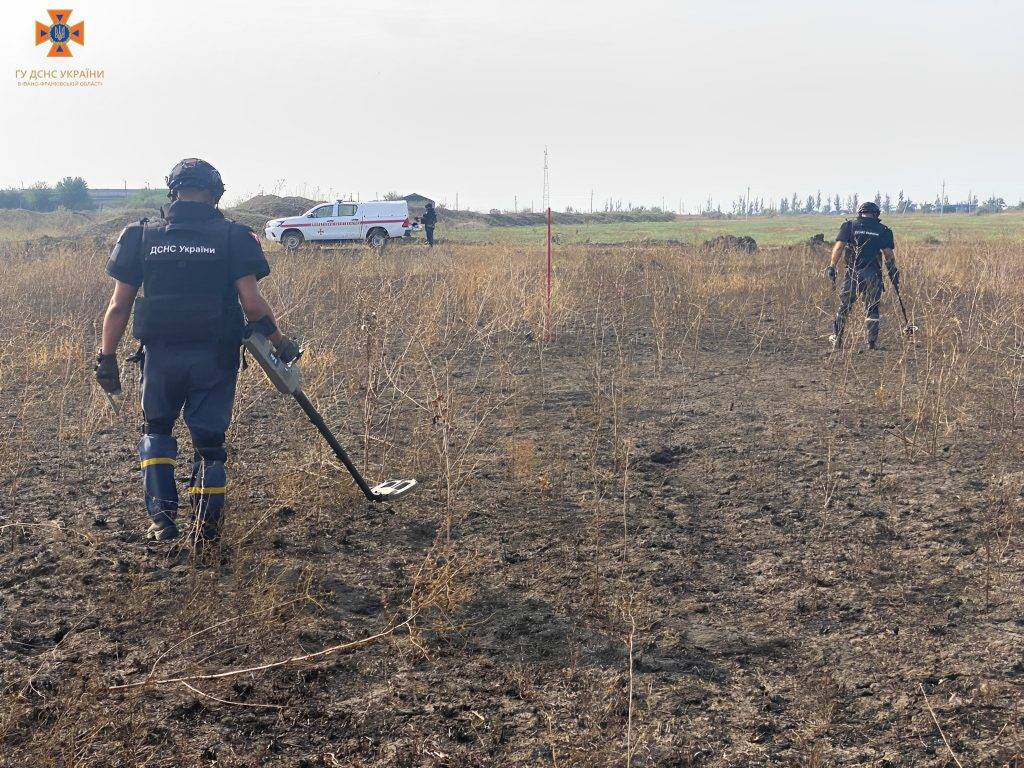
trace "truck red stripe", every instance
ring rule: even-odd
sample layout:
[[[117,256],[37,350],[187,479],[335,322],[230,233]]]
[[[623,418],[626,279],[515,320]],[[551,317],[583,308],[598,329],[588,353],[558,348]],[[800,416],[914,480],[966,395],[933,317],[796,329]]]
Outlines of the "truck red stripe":
[[[330,224],[334,226],[359,224],[364,225],[379,224],[402,223],[406,220],[405,219],[385,220],[368,220],[356,222],[349,221],[345,222],[337,222],[331,221]],[[326,222],[306,222],[302,223],[280,224],[275,227],[286,228],[316,226],[324,226],[329,224]]]

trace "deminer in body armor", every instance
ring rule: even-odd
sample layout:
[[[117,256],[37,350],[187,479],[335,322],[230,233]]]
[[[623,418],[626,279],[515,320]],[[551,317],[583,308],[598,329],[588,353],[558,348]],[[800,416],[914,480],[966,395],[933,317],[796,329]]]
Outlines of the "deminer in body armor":
[[[825,269],[825,276],[836,286],[838,274],[836,269],[841,259],[845,259],[846,266],[839,292],[840,301],[829,342],[834,350],[841,348],[847,317],[859,295],[865,304],[868,349],[876,349],[880,325],[879,307],[884,289],[882,269],[883,260],[892,285],[898,289],[900,274],[895,261],[893,231],[879,221],[880,210],[876,203],[866,202],[859,207],[857,219],[843,223],[837,236],[829,266]]]
[[[178,447],[172,429],[181,414],[192,437],[194,451],[188,495],[194,515],[197,540],[215,540],[219,536],[227,486],[225,435],[231,419],[243,334],[251,327],[267,335],[282,359],[289,363],[301,354],[298,345],[278,330],[273,312],[259,290],[258,281],[271,272],[258,240],[249,228],[226,219],[216,206],[225,190],[219,172],[207,162],[192,158],[178,162],[167,178],[170,203],[162,209],[160,219],[129,225],[121,234],[107,262],[106,271],[116,282],[103,322],[102,341],[95,368],[97,380],[106,393],[117,394],[121,388],[116,352],[130,317],[133,321],[133,334],[142,344],[139,355],[143,434],[138,446],[146,510],[151,521],[146,538],[158,541],[178,538],[178,494],[174,473]]]

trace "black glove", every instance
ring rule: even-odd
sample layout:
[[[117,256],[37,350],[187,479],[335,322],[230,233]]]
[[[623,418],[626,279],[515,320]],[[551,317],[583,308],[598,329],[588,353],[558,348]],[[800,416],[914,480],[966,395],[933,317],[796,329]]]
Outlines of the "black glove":
[[[277,331],[277,327],[271,319],[269,315],[268,314],[256,321],[250,322],[245,325],[243,329],[243,338],[247,339],[254,332],[259,333],[269,338]]]
[[[890,281],[895,289],[898,290],[900,281],[900,273],[898,268],[893,262],[887,265]]]
[[[834,288],[836,284],[837,278],[837,271],[835,267],[831,265],[829,265],[824,272],[825,277],[830,280],[832,287]]]
[[[286,364],[292,363],[301,356],[302,350],[298,343],[288,337],[282,337],[281,341],[276,348],[276,352],[279,359]]]
[[[119,394],[121,391],[121,385],[119,369],[115,354],[107,355],[98,352],[94,369],[96,380],[104,391],[110,394]]]

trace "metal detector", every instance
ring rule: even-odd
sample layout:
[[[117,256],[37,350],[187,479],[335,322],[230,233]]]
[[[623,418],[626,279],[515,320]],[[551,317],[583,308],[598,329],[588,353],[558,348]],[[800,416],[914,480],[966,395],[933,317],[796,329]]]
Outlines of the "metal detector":
[[[375,502],[386,502],[395,500],[412,491],[417,485],[416,479],[389,479],[371,488],[328,427],[321,416],[301,389],[301,379],[297,360],[289,364],[284,363],[276,354],[272,345],[265,335],[253,331],[243,342],[244,346],[259,364],[279,392],[292,395],[332,449],[334,453],[348,471],[366,498]]]
[[[907,336],[912,336],[919,330],[917,326],[910,323],[905,308],[898,286],[893,283],[893,287],[896,293],[904,320],[906,325],[904,331]]]

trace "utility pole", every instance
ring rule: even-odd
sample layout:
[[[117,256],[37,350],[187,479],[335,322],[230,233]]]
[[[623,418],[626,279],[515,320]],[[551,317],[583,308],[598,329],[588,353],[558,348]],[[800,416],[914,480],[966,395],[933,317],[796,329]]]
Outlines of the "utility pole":
[[[517,214],[518,212],[518,207],[517,196],[514,196],[514,213]]]
[[[460,193],[456,192],[455,197],[455,210],[458,211],[459,209],[459,194]]]
[[[945,189],[946,183],[944,178],[941,185],[940,208],[940,217],[944,214],[945,203],[946,197]]]
[[[593,211],[594,193],[593,188],[590,192],[590,212],[592,215]]]
[[[548,149],[545,145],[543,157],[543,185],[542,206],[546,211],[550,206],[550,193],[549,170]]]
[[[748,185],[746,192],[746,196],[744,206],[745,215],[745,219],[749,219],[750,199],[750,186]]]

